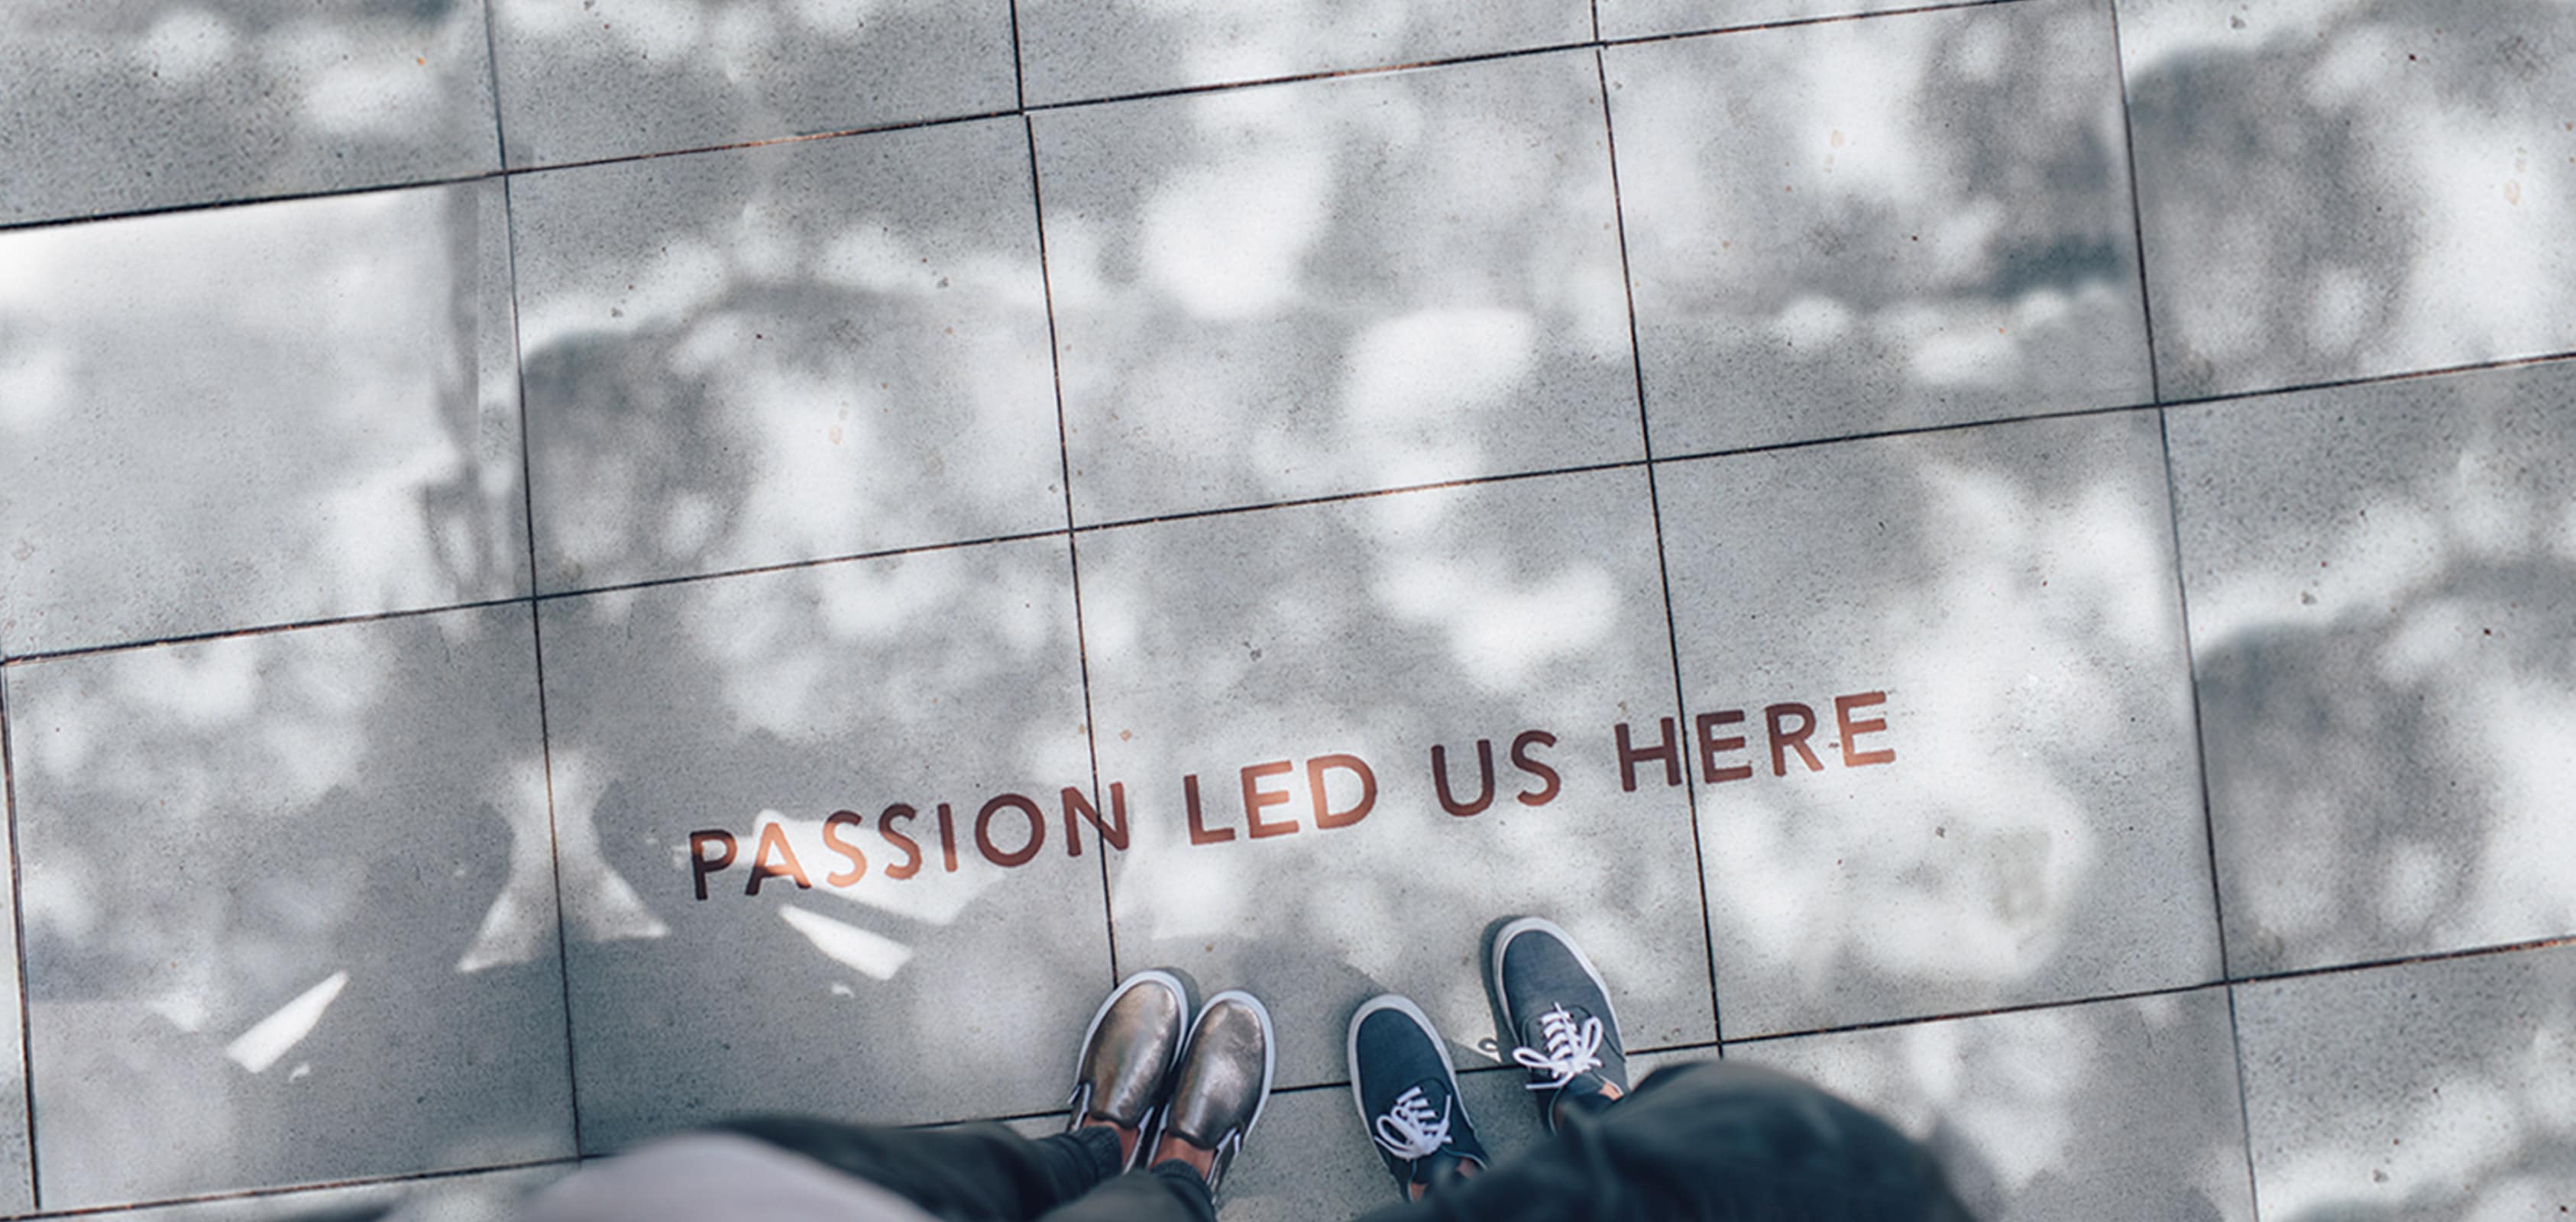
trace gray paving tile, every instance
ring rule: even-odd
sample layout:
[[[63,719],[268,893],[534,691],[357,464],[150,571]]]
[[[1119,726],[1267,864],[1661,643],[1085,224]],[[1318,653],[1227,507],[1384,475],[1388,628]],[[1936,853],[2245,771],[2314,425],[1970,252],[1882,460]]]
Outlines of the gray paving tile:
[[[1473,1043],[1493,1030],[1479,970],[1479,935],[1496,919],[1536,911],[1565,924],[1606,973],[1635,1047],[1714,1038],[1686,795],[1678,788],[1620,789],[1613,727],[1669,715],[1673,684],[1645,475],[1632,468],[1154,524],[1085,534],[1080,540],[1086,632],[1102,783],[1122,783],[1132,804],[1132,848],[1109,865],[1120,967],[1181,966],[1210,990],[1245,986],[1266,999],[1279,1025],[1281,1083],[1293,1086],[1341,1079],[1346,1016],[1366,996],[1392,989],[1411,994],[1451,1038]],[[1429,768],[1433,748],[1444,748],[1452,801],[1473,814],[1447,814]],[[1355,758],[1373,776],[1376,796],[1363,815],[1359,772],[1333,756]],[[1193,833],[1184,783],[1200,778],[1199,832]],[[1478,742],[1489,744],[1495,785],[1479,784]],[[1514,766],[1516,743],[1555,780]]]
[[[2137,411],[1670,464],[1659,476],[1688,725],[1676,729],[1703,781],[1699,797],[1722,1028],[1732,1038],[2210,982],[2221,972],[2157,417]]]
[[[572,1164],[564,1163],[535,1168],[217,1200],[89,1215],[112,1222],[338,1222],[361,1217],[378,1222],[514,1222],[517,1201],[570,1172]]]
[[[1229,1176],[1219,1202],[1222,1222],[1260,1222],[1355,1217],[1399,1202],[1395,1182],[1387,1172],[1346,1084],[1337,1084],[1274,1094]],[[1526,1078],[1518,1068],[1462,1071],[1459,1097],[1485,1147],[1498,1163],[1542,1141],[1540,1122],[1522,1085]]]
[[[0,224],[411,182],[481,173],[498,167],[486,25],[481,5],[445,0],[398,5],[320,7],[291,0],[230,0],[214,6],[167,0],[19,0],[9,8],[10,35],[0,43],[0,78],[12,86],[0,122]]]
[[[1025,136],[1014,120],[545,172],[513,182],[540,583],[552,591],[1063,527],[1062,464]]]
[[[545,602],[542,611],[554,795],[562,847],[575,1053],[585,1148],[598,1153],[733,1113],[787,1111],[897,1124],[1036,1113],[1062,1106],[1086,1020],[1112,981],[1097,840],[1070,854],[1060,791],[1090,783],[1069,558],[1058,537]],[[1022,794],[1043,812],[1043,837],[1032,845],[1023,812],[994,799]],[[724,858],[715,832],[734,838],[732,865],[699,878],[692,861]],[[865,827],[831,822],[844,809]]]
[[[1606,56],[1648,414],[1656,454],[1675,454],[2150,401],[2152,392],[2108,0],[2035,0],[1610,48]]]
[[[2238,986],[2247,1114],[2260,1216],[2273,1222],[2330,1218],[2486,1219],[2562,1217],[2576,1201],[2576,1005],[2576,947],[2560,947]]]
[[[591,160],[1008,110],[1016,103],[1009,0],[910,0],[904,4],[819,3],[802,0],[588,0],[577,7],[563,0],[492,0],[491,9],[506,156],[513,167]]]
[[[2497,358],[2576,351],[2576,77],[2560,69],[2576,54],[2576,13],[2563,4],[2510,0],[2464,6],[2444,0],[2398,0],[2359,6],[2334,0],[2121,0],[2120,23],[2159,369],[2168,399],[2443,367]]]
[[[46,1207],[56,1209],[564,1157],[572,1146],[572,1113],[530,611],[506,606],[21,665],[9,672],[38,1172]]]
[[[2089,1218],[2250,1220],[2254,1217],[2228,997],[2222,989],[1730,1046],[1727,1056],[1800,1075],[1876,1113],[1932,1150],[1973,1215],[1986,1220]]]
[[[0,1211],[13,1213],[29,1211],[34,1207],[31,1155],[24,1112],[0,1107]],[[0,1100],[24,1096],[22,1027],[0,1028]],[[0,879],[0,898],[12,901],[0,908],[0,970],[0,980],[19,978],[13,883]],[[10,780],[14,778],[5,756],[6,731],[0,729],[0,817],[0,850],[10,850],[10,829],[16,826]],[[6,676],[0,674],[0,722],[9,715]],[[24,1017],[17,999],[11,999],[10,1014],[0,1014],[0,1024],[10,1017]]]
[[[1991,0],[1596,0],[1602,36],[1612,39],[1645,37],[1924,8],[1939,5],[1958,5],[1995,2]]]
[[[516,379],[510,342],[507,235],[499,186],[475,184],[0,234],[0,437],[0,647],[17,654],[511,596],[527,589]]]
[[[2557,364],[2175,409],[2170,419],[2174,478],[2217,861],[2232,971],[2248,974],[2576,935],[2576,902],[2563,865],[2576,857],[2565,797],[2576,782],[2576,654],[2566,612],[2576,594],[2576,364]]]
[[[1036,123],[1077,517],[1090,522],[1642,457],[1598,73],[1590,53],[1568,53],[1433,70],[1310,82],[1040,114]]]
[[[1584,41],[1594,36],[1590,5],[1582,0],[1290,0],[1258,5],[1229,4],[1222,0],[1022,0],[1016,9],[1028,100],[1033,105],[1194,86],[1413,63]]]

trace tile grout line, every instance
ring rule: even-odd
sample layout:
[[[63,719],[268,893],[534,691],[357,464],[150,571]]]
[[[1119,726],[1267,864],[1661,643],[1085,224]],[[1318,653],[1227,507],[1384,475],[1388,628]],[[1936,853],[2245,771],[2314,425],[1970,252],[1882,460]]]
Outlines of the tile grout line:
[[[492,12],[492,0],[483,0],[482,8],[486,33],[486,68],[489,80],[494,126],[495,165],[505,178],[509,168],[509,161],[503,129],[503,104],[500,96],[502,75],[497,48],[497,33]],[[515,282],[514,278],[514,314],[515,310]]]
[[[1027,104],[1025,83],[1026,69],[1018,0],[1009,0],[1009,17],[1015,97],[1015,111],[1026,120]]]
[[[1059,475],[1064,501],[1066,528],[1064,532],[1075,621],[1075,639],[1083,699],[1083,728],[1090,769],[1090,790],[1094,809],[1104,811],[1097,751],[1098,729],[1093,705],[1079,562],[1079,536],[1075,529],[1068,425],[1065,410],[1060,352],[1047,251],[1042,193],[1033,119],[1023,111],[1021,118],[1029,158],[1030,196],[1048,333],[1050,365],[1059,443]],[[1120,977],[1109,869],[1110,846],[1105,834],[1095,827],[1105,938],[1109,961],[1109,988],[1114,988]],[[1069,847],[1078,848],[1081,831],[1078,825],[1068,821]]]
[[[2174,465],[2168,413],[2163,407],[2155,409],[2161,461],[2166,479],[2169,538],[2173,548],[2175,608],[2182,642],[2190,700],[2192,737],[2215,927],[2222,977],[2232,972],[2220,880],[2219,855],[2215,833],[2214,803],[2209,778],[2208,746],[2197,679],[2197,656],[2190,627],[2188,581],[2184,566],[2179,481]]]
[[[2250,1108],[2250,1094],[2247,1083],[2238,999],[2238,986],[2231,982],[2225,989],[2231,1045],[2233,1054],[2242,1143],[2249,1201],[2255,1220],[2260,1221],[2259,1191]]]
[[[30,992],[27,979],[26,927],[23,894],[18,809],[15,795],[14,740],[10,726],[16,711],[7,698],[7,671],[0,667],[0,810],[5,810],[13,944],[16,963],[15,980],[20,1017],[22,1087],[27,1155],[26,1177],[31,1211],[43,1209],[37,1166],[37,1141],[34,1111]]]
[[[566,1061],[567,1107],[571,1124],[571,1154],[577,1158],[584,1150],[570,984],[571,971],[562,882],[560,839],[552,761],[550,711],[546,688],[542,632],[542,603],[537,596],[540,570],[534,527],[532,446],[519,309],[514,205],[510,179],[505,175],[501,181],[506,235],[512,357],[521,458],[523,530],[528,566],[528,595],[522,600],[527,607],[540,734],[540,762],[544,783],[558,960],[559,999],[562,1007]],[[494,70],[495,140],[502,139],[497,58]]]
[[[2159,404],[2163,402],[2160,365],[2154,340],[2154,326],[2148,275],[2140,185],[2137,167],[2135,126],[2131,110],[2117,0],[2102,0],[2108,9],[2111,23],[2114,76],[2119,88],[2121,121],[2133,224],[2133,237],[2139,281],[2139,300],[2150,378],[2151,400]]]
[[[1597,87],[1604,121],[1605,157],[1609,170],[1615,229],[1619,248],[1640,436],[1667,631],[1668,659],[1671,666],[1675,715],[1670,744],[1681,761],[1694,855],[1695,890],[1700,899],[1703,940],[1703,960],[1711,1005],[1712,1029],[1719,1055],[1723,1058],[1723,1023],[1715,972],[1715,947],[1695,770],[1683,745],[1688,736],[1688,712],[1679,656],[1678,632],[1649,417],[1628,246],[1604,50],[1594,48]]]
[[[2162,403],[2130,403],[1884,430],[1576,466],[1466,476],[1448,480],[1162,514],[976,538],[922,543],[870,551],[456,603],[337,615],[35,651],[8,656],[0,664],[11,668],[136,650],[492,608],[523,602],[550,602],[1007,543],[1132,528],[1163,523],[1584,474],[1822,447],[1850,442],[1893,440],[2038,422],[2207,405],[2576,362],[2576,348],[2560,352],[2293,385],[2220,393]],[[1977,0],[1981,3],[2020,2],[2016,0]]]
[[[2215,828],[2215,813],[2210,782],[2209,748],[2198,682],[2197,652],[2194,647],[2189,612],[2189,592],[2181,525],[2181,492],[2173,455],[2169,408],[2155,408],[2161,462],[2166,476],[2169,538],[2172,547],[2175,605],[2182,642],[2192,730],[2191,738],[2203,826],[2212,915],[2222,979],[2230,979],[2227,989],[2230,1042],[2250,1195],[2253,1191],[2253,1140],[2245,1081],[2244,1050],[2239,1026]]]
[[[0,221],[0,234],[174,214],[447,186],[528,174],[965,124],[1055,110],[1126,103],[1343,78],[1445,68],[1592,49],[1849,23],[2023,3],[2029,0],[1942,0],[1899,9],[1808,17],[1612,38],[1600,36],[1596,1],[1593,38],[1587,41],[1517,47],[1423,60],[1284,74],[1028,104],[1019,57],[1016,2],[1012,11],[1017,105],[1009,109],[891,120],[845,128],[753,138],[708,145],[514,166],[509,164],[504,146],[499,169],[456,175],[147,206],[64,216]],[[497,112],[499,86],[498,58],[486,0],[487,51]]]
[[[2182,476],[2174,467],[2174,425],[2169,407],[2156,407],[2156,454],[2164,463],[2164,521],[2174,548],[2174,610],[2182,637],[2182,673],[2192,706],[2192,762],[2200,782],[2200,833],[2210,866],[2210,924],[2218,935],[2218,975],[2228,982],[2228,1061],[2236,1072],[2236,1132],[2244,1143],[2246,1163],[2246,1207],[2254,1207],[2254,1112],[2246,1101],[2246,1043],[2236,1015],[2236,984],[2228,951],[2228,908],[2218,880],[2218,806],[2210,797],[2210,743],[2207,726],[2200,716],[2200,654],[2192,645],[2192,584],[2182,558]],[[2138,155],[2135,137],[2131,137],[2128,170],[2131,215],[2138,218],[2138,306],[2146,319],[2146,369],[2157,400],[2164,400],[2164,385],[2156,374],[2156,317],[2146,301],[2146,220],[2138,209]],[[2124,56],[2120,74],[2120,121],[2128,127],[2128,68]],[[2112,6],[2112,50],[2120,46],[2120,4],[2107,0]]]
[[[2232,992],[2245,986],[2371,973],[2394,968],[2507,956],[2521,953],[2576,948],[2576,935],[2276,972],[2125,991],[2004,1004],[1981,1009],[1930,1013],[1765,1033],[1723,1041],[1728,1047],[1875,1031],[2174,996],[2223,988]],[[1639,1049],[1646,1054],[1673,1049]]]
[[[242,1201],[283,1200],[327,1192],[463,1179],[578,1164],[582,1159],[569,1157],[352,1178],[214,1192],[121,1203],[83,1206],[65,1210],[1,1216],[24,1220],[91,1217],[122,1218],[145,1211]]]

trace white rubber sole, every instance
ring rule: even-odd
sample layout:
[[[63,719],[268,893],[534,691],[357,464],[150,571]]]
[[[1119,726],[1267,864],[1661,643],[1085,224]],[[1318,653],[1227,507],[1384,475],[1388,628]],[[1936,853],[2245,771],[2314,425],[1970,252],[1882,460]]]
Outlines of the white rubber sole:
[[[1392,993],[1370,998],[1353,1014],[1346,1032],[1346,1064],[1350,1070],[1352,1095],[1363,1125],[1374,1136],[1376,1130],[1375,1118],[1370,1115],[1362,1093],[1357,1063],[1357,1040],[1361,1025],[1370,1015],[1385,1010],[1394,1010],[1407,1016],[1423,1031],[1435,1050],[1452,1084],[1451,1097],[1456,1113],[1472,1125],[1473,1121],[1456,1087],[1457,1072],[1445,1042],[1427,1016],[1409,999]]]
[[[1605,979],[1581,948],[1563,929],[1545,918],[1523,917],[1508,923],[1494,937],[1491,961],[1488,967],[1488,982],[1506,1029],[1497,1035],[1510,1034],[1517,1040],[1518,1018],[1511,1013],[1509,999],[1502,987],[1502,968],[1505,951],[1513,939],[1524,933],[1539,932],[1551,935],[1567,948],[1602,995],[1610,1026],[1618,1029],[1615,1004]]]

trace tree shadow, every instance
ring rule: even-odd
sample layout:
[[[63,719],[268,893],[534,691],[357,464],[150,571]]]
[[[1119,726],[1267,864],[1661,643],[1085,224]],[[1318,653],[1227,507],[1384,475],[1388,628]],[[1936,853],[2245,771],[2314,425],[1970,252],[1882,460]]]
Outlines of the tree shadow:
[[[11,104],[0,112],[0,224],[457,177],[498,168],[483,5],[459,0],[411,0],[324,12],[294,0],[225,0],[220,4],[171,3],[166,0],[35,0],[11,7],[11,38],[0,49],[0,76],[13,82]]]
[[[2576,25],[2559,5],[2510,0],[2465,7],[2435,0],[2377,0],[2309,18],[2248,5],[2149,5],[2123,25],[2142,224],[2164,394],[2173,399],[2568,351],[2576,337],[2566,322],[2576,298],[2576,210],[2576,97],[2549,68],[2576,52]]]

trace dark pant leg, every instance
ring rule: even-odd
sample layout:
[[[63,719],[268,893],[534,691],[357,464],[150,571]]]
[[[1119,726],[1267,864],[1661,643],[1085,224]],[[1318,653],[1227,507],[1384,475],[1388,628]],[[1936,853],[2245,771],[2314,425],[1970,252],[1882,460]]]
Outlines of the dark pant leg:
[[[752,1137],[892,1191],[940,1217],[965,1222],[1026,1222],[1084,1194],[1119,1173],[1120,1160],[1116,1134],[1106,1129],[1081,1130],[1032,1140],[994,1123],[942,1129],[876,1128],[803,1117],[748,1117],[713,1126],[718,1130]]]
[[[1371,1221],[1562,1219],[1762,1219],[1780,1222],[1964,1222],[1967,1218],[1931,1157],[1885,1122],[1796,1078],[1739,1062],[1712,1062],[1666,1069],[1648,1078],[1630,1097],[1591,1114],[1575,1116],[1549,1141],[1478,1176],[1445,1186],[1424,1201],[1371,1214]]]
[[[1214,1207],[1204,1179],[1185,1163],[1170,1160],[1147,1171],[1137,1171],[1112,1179],[1083,1196],[1044,1215],[1044,1222],[1214,1222]]]

